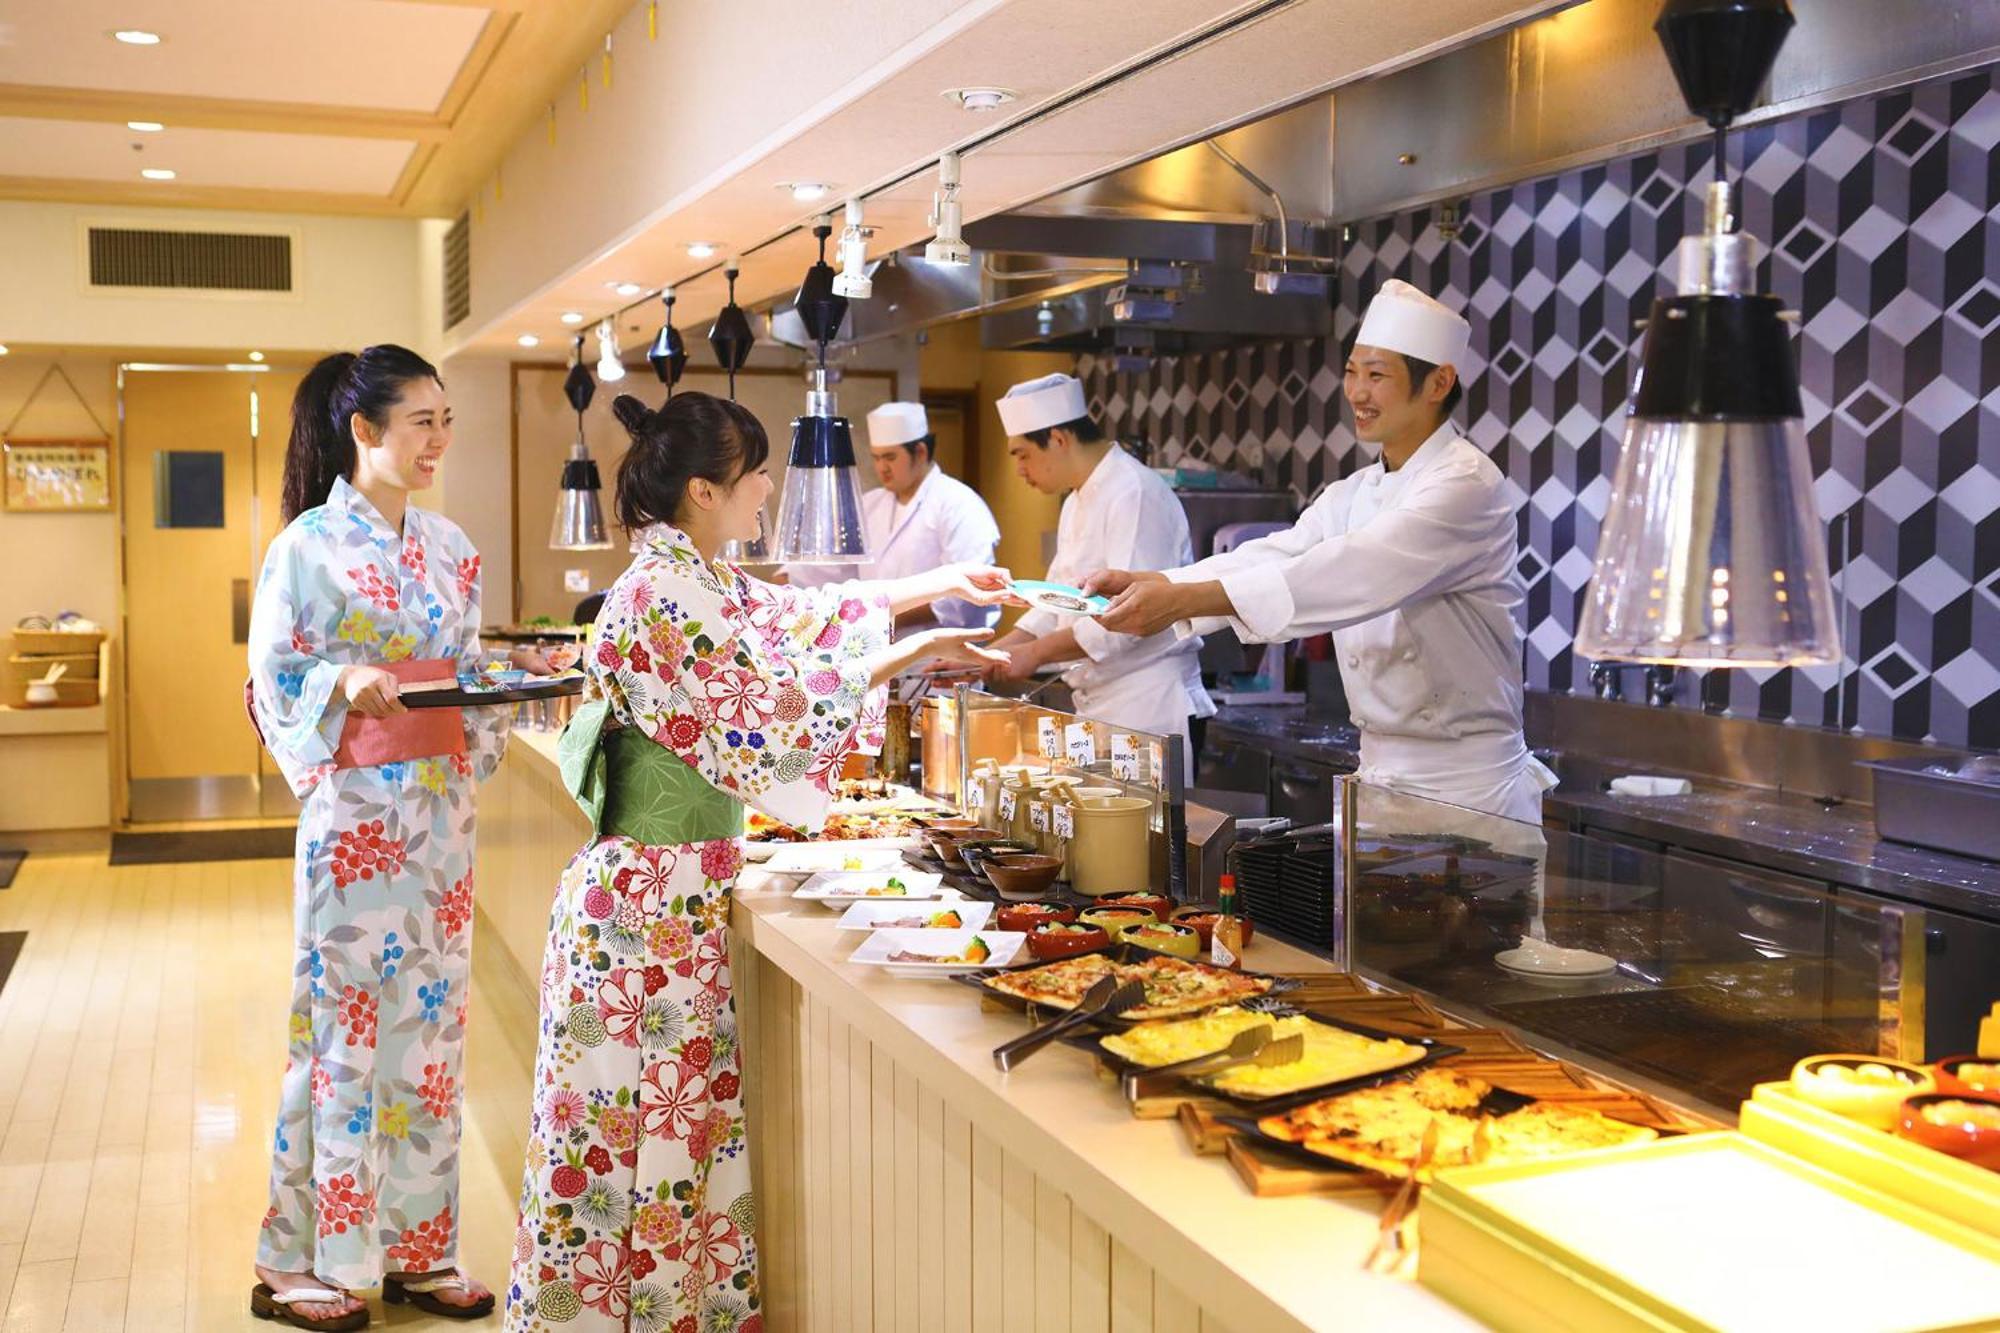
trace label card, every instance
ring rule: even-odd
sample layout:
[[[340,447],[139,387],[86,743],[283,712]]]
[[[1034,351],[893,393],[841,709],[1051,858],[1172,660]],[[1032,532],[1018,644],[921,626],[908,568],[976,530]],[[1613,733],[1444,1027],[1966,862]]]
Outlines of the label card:
[[[1063,753],[1057,720],[1049,715],[1037,718],[1038,752],[1045,759],[1053,760],[1061,757]]]
[[[1053,813],[1053,825],[1055,836],[1066,840],[1074,837],[1074,807],[1065,804],[1055,806]]]
[[[998,807],[1000,819],[1010,820],[1014,817],[1016,809],[1016,793],[1011,789],[1002,789],[999,798]]]
[[[1154,741],[1149,743],[1150,779],[1157,789],[1164,791],[1169,789],[1170,785],[1165,774],[1165,747],[1163,742]]]
[[[1138,782],[1141,776],[1137,738],[1129,734],[1114,733],[1111,742],[1111,770],[1114,777],[1127,782]]]
[[[1050,827],[1050,808],[1047,803],[1036,801],[1030,801],[1030,821],[1032,829],[1037,832],[1044,833],[1048,832]]]
[[[1065,728],[1066,752],[1071,763],[1087,767],[1097,761],[1095,736],[1091,725],[1086,722],[1071,723]]]

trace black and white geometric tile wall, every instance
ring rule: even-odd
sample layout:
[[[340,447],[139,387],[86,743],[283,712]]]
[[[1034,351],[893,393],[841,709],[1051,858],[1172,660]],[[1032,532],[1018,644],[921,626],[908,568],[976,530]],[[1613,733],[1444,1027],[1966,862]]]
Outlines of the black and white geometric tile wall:
[[[1743,228],[1770,247],[1758,282],[1801,313],[1797,346],[1817,498],[1847,604],[1846,663],[1837,669],[1712,671],[1684,683],[1682,704],[1960,746],[2000,749],[2000,210],[2000,66],[1738,133],[1729,145]],[[1310,494],[1372,459],[1354,440],[1339,392],[1341,349],[1374,291],[1391,276],[1409,281],[1466,313],[1474,328],[1459,421],[1511,480],[1519,510],[1528,684],[1554,690],[1586,689],[1587,667],[1571,649],[1619,448],[1637,321],[1671,285],[1673,249],[1699,222],[1712,154],[1705,142],[1649,153],[1471,197],[1456,235],[1444,238],[1427,209],[1356,225],[1341,262],[1334,338],[1246,347],[1163,361],[1145,373],[1115,373],[1097,357],[1079,362],[1095,408],[1121,437],[1151,440],[1165,463],[1199,460]]]

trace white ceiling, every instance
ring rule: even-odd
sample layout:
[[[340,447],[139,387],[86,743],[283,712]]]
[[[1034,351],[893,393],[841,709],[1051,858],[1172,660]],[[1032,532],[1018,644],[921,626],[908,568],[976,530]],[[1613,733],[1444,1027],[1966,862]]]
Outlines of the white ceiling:
[[[415,148],[398,140],[317,136],[309,139],[278,133],[171,127],[160,133],[136,133],[119,124],[0,117],[0,177],[28,177],[130,183],[142,168],[171,168],[179,181],[211,187],[330,193],[352,192],[388,196]]]

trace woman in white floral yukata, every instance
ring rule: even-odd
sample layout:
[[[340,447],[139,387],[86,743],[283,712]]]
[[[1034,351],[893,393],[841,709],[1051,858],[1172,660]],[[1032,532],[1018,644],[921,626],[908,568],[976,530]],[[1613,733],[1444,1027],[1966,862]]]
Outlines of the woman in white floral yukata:
[[[382,1283],[384,1298],[449,1317],[476,1318],[492,1312],[493,1295],[457,1272],[460,1075],[469,974],[475,783],[494,771],[507,739],[507,708],[408,711],[398,698],[400,681],[480,668],[480,558],[458,526],[409,504],[410,493],[430,487],[452,438],[451,415],[435,368],[407,348],[384,345],[322,359],[297,390],[283,483],[284,529],[269,547],[252,611],[249,654],[252,719],[303,804],[293,878],[297,947],[287,1067],[281,1085],[269,1208],[261,1226],[252,1313],[314,1330],[365,1327],[369,1306],[349,1290]],[[523,655],[519,664],[546,671],[538,657]]]
[[[758,1333],[763,1324],[727,932],[746,806],[812,832],[823,823],[843,760],[858,746],[876,686],[929,657],[988,663],[983,630],[934,630],[889,643],[894,613],[949,595],[988,605],[1004,600],[1005,570],[959,565],[900,580],[800,589],[762,583],[716,557],[727,540],[753,537],[770,488],[765,432],[745,408],[701,393],[684,393],[655,413],[626,395],[613,408],[634,439],[617,477],[620,523],[645,537],[640,553],[608,593],[585,657],[586,701],[562,737],[562,775],[599,832],[568,864],[556,893],[542,979],[535,1096],[504,1326],[510,1331],[631,1329],[641,1333]]]

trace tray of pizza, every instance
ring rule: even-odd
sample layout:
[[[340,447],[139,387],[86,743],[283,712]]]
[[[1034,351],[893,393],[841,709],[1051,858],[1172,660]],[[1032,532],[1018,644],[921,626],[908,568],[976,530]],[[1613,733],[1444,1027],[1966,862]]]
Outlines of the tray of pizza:
[[[1224,1004],[1240,1004],[1287,992],[1292,986],[1287,978],[1220,968],[1125,945],[997,975],[968,973],[952,978],[1013,1006],[1060,1011],[1075,1008],[1091,985],[1106,973],[1143,982],[1146,1000],[1118,1017],[1098,1020],[1100,1027],[1123,1028],[1152,1019],[1189,1016]]]

